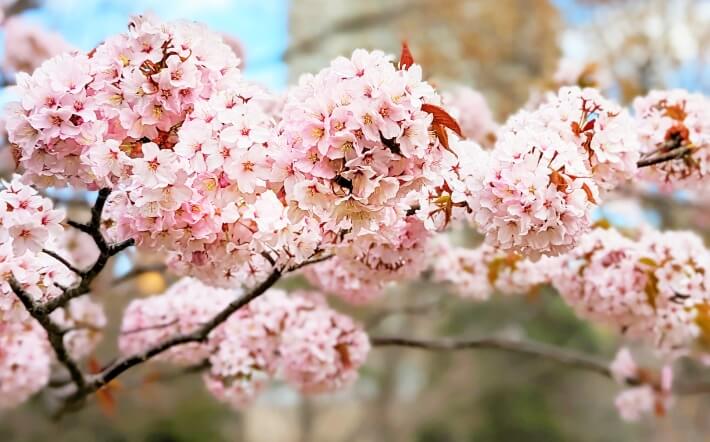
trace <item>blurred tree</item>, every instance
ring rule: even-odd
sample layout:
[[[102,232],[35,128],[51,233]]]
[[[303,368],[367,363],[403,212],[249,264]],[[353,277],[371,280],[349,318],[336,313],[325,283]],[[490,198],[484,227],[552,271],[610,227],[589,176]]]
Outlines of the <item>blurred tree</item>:
[[[289,63],[292,80],[304,72],[314,72],[326,65],[334,56],[347,54],[357,47],[378,48],[396,54],[403,39],[408,41],[417,62],[423,66],[425,74],[436,81],[465,83],[481,89],[490,101],[499,116],[506,115],[518,108],[527,100],[530,88],[552,74],[558,57],[557,37],[561,24],[558,12],[549,0],[484,0],[478,1],[454,0],[423,1],[413,0],[334,2],[323,0],[294,0],[291,9],[291,31],[293,44],[284,56]]]

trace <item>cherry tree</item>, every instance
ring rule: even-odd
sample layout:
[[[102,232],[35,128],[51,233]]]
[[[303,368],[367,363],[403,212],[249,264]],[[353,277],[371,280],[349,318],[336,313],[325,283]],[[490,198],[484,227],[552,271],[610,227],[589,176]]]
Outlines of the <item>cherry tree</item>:
[[[78,410],[129,370],[158,360],[202,375],[205,387],[216,399],[236,408],[247,407],[272,380],[281,379],[305,396],[348,389],[376,347],[400,346],[429,350],[495,349],[526,354],[608,377],[623,387],[615,402],[624,420],[666,412],[678,395],[703,391],[709,387],[691,379],[673,380],[673,363],[684,357],[707,363],[710,338],[710,253],[694,231],[659,231],[647,226],[623,231],[593,220],[593,213],[609,195],[621,188],[703,191],[708,182],[710,103],[706,97],[681,90],[655,91],[636,99],[630,111],[591,88],[568,85],[542,95],[498,126],[479,93],[462,87],[439,93],[425,78],[405,44],[398,60],[380,51],[355,50],[349,57],[338,57],[318,73],[305,75],[283,97],[241,77],[240,59],[220,35],[190,21],[164,22],[145,15],[130,19],[127,32],[111,37],[87,53],[50,46],[46,52],[60,52],[29,73],[16,74],[17,100],[6,107],[5,122],[17,172],[0,191],[0,408],[16,407],[40,392],[58,397],[57,415]],[[454,338],[370,335],[363,324],[329,306],[328,295],[364,306],[385,295],[391,285],[419,279],[435,280],[469,302],[484,302],[496,293],[515,297],[543,285],[553,287],[579,318],[611,327],[628,340],[643,343],[656,351],[658,368],[639,366],[625,347],[609,362],[546,344],[500,337]],[[116,358],[99,365],[91,357],[109,321],[93,283],[115,256],[129,250],[159,255],[178,280],[161,295],[133,299],[122,313]],[[97,193],[88,221],[74,221],[44,192],[49,186]],[[474,249],[458,245],[452,230],[476,230],[486,239]],[[289,277],[304,276],[312,288],[288,292],[274,285]]]

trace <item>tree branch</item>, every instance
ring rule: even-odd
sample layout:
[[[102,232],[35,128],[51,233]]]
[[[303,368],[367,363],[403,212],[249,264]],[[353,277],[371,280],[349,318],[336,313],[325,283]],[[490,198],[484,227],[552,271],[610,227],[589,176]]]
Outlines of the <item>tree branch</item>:
[[[66,367],[73,381],[79,390],[85,388],[85,379],[83,373],[76,363],[71,357],[64,344],[64,339],[65,332],[55,323],[51,319],[43,306],[35,303],[30,294],[24,290],[12,275],[9,279],[9,283],[14,293],[20,300],[27,311],[45,330],[47,334],[49,342],[53,349],[59,362]]]
[[[693,147],[677,147],[665,153],[660,154],[649,158],[642,159],[637,162],[637,167],[640,168],[652,166],[661,163],[681,158],[688,154],[692,153],[697,148]]]
[[[90,376],[84,387],[79,390],[67,400],[66,407],[70,407],[74,404],[83,400],[87,396],[105,386],[124,372],[178,345],[195,342],[204,342],[212,331],[238,310],[261,295],[274,285],[282,276],[281,270],[275,269],[266,280],[250,291],[232,302],[220,312],[194,332],[174,336],[167,340],[153,346],[142,352],[119,359],[114,362],[97,374]]]
[[[76,386],[76,391],[80,392],[86,390],[86,378],[76,362],[72,358],[64,344],[64,335],[72,329],[63,329],[51,319],[51,315],[55,310],[64,306],[73,299],[89,292],[91,282],[104,268],[110,258],[133,244],[133,239],[115,244],[110,244],[106,241],[101,232],[101,220],[104,207],[111,192],[107,187],[99,191],[96,201],[92,208],[90,221],[86,225],[68,220],[68,224],[90,235],[99,249],[100,254],[96,261],[87,270],[82,270],[76,267],[63,257],[52,251],[43,248],[42,252],[54,258],[78,276],[78,281],[70,287],[59,287],[63,290],[60,295],[42,303],[36,303],[30,294],[23,289],[12,274],[8,280],[13,291],[28,312],[43,328],[47,334],[48,340],[59,362],[66,367],[72,381]]]
[[[96,260],[88,269],[80,270],[69,265],[64,259],[53,253],[47,253],[61,261],[81,278],[73,285],[65,289],[61,295],[51,299],[45,303],[43,307],[48,315],[56,309],[64,306],[73,299],[89,292],[91,283],[106,266],[110,258],[134,244],[134,240],[130,239],[116,244],[108,244],[101,231],[102,214],[107,200],[112,190],[105,187],[98,192],[97,198],[91,210],[91,220],[85,224],[69,220],[67,224],[91,236],[99,250],[99,255]]]
[[[50,256],[58,261],[74,273],[81,277],[83,272],[77,268],[69,262],[69,261],[58,254],[57,253],[47,249],[42,249],[42,252]]]
[[[402,337],[370,337],[371,344],[376,347],[397,346],[436,351],[454,351],[472,349],[492,349],[521,354],[547,359],[566,366],[593,372],[608,378],[612,378],[612,374],[608,363],[580,354],[551,345],[535,342],[514,340],[505,338],[489,337],[457,340],[448,338],[436,339],[418,339]]]

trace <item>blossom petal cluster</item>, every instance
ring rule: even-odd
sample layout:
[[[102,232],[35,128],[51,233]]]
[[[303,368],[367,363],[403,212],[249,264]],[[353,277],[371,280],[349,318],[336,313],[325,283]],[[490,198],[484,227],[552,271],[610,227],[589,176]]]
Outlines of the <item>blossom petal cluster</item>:
[[[635,384],[635,386],[627,388],[618,394],[615,400],[615,405],[622,419],[629,421],[638,421],[642,416],[654,414],[663,416],[673,404],[673,399],[671,390],[673,375],[670,366],[663,367],[659,375],[637,365],[628,349],[622,347],[610,365],[611,372],[616,381],[622,385]]]
[[[331,309],[320,292],[295,292],[290,294],[276,289],[271,289],[236,312],[211,332],[205,343],[189,343],[176,346],[159,355],[157,359],[181,365],[192,366],[207,362],[209,366],[203,377],[207,388],[216,398],[235,407],[242,407],[252,402],[272,378],[279,376],[301,391],[307,393],[324,393],[344,388],[357,378],[357,370],[364,362],[370,347],[367,335],[360,326],[350,318]],[[139,353],[177,334],[192,333],[239,296],[240,291],[219,289],[208,286],[193,278],[183,278],[161,295],[131,301],[125,312],[118,345],[124,354]]]
[[[63,247],[60,237],[65,232],[61,223],[64,219],[64,212],[54,208],[51,200],[41,195],[32,187],[23,183],[18,175],[9,182],[4,182],[0,191],[0,302],[0,408],[15,406],[27,399],[46,385],[55,359],[45,330],[30,315],[11,287],[10,282],[13,278],[33,303],[41,304],[54,299],[63,293],[62,287],[69,287],[77,282],[77,276],[61,262],[43,251],[45,247],[64,257],[73,265],[77,265],[76,257]],[[74,299],[64,306],[55,310],[50,317],[57,326],[68,331],[62,336],[68,352],[73,358],[80,359],[92,352],[102,337],[102,330],[106,322],[102,306],[87,296]]]
[[[14,407],[24,402],[41,389],[48,383],[50,375],[50,366],[52,362],[52,353],[44,331],[37,323],[17,323],[0,321],[0,410]]]
[[[703,351],[709,322],[710,254],[698,236],[693,233],[677,231],[662,232],[646,229],[638,240],[632,240],[611,229],[597,228],[582,238],[578,246],[568,254],[558,258],[559,270],[552,278],[553,284],[563,298],[581,317],[614,327],[629,337],[649,341],[665,354],[676,356]]]
[[[322,291],[342,298],[349,302],[357,304],[368,303],[380,297],[391,283],[415,279],[427,266],[426,253],[428,249],[430,233],[425,227],[424,223],[414,216],[409,216],[396,228],[390,229],[396,233],[395,237],[384,240],[377,234],[363,235],[346,247],[340,247],[334,257],[323,262],[307,267],[304,272],[309,282]]]
[[[639,150],[638,141],[631,130],[632,119],[622,108],[602,98],[594,89],[562,88],[556,96],[551,98],[534,111],[521,111],[510,118],[500,130],[490,166],[483,180],[480,192],[476,193],[472,206],[476,222],[490,244],[534,257],[544,254],[556,255],[571,249],[579,236],[590,229],[590,213],[600,200],[600,191],[612,187],[635,173]]]
[[[285,171],[284,188],[292,211],[305,212],[319,220],[325,230],[345,235],[345,240],[377,232],[387,236],[387,229],[395,228],[410,208],[405,197],[412,192],[418,192],[433,179],[438,177],[437,162],[445,150],[437,138],[429,134],[434,118],[427,105],[439,106],[441,100],[429,84],[422,80],[421,66],[414,65],[399,70],[389,57],[379,51],[355,50],[350,58],[338,57],[316,75],[304,75],[296,88],[291,89],[283,110],[283,118],[279,126],[286,143],[285,150],[278,162]]]
[[[30,317],[11,289],[9,282],[10,277],[14,277],[23,289],[37,302],[43,302],[58,296],[62,291],[58,286],[69,286],[75,279],[75,275],[60,263],[48,255],[41,252],[43,248],[54,243],[56,237],[63,232],[62,222],[64,218],[64,211],[53,208],[52,201],[41,195],[33,188],[22,183],[19,176],[15,176],[12,181],[4,183],[4,189],[0,190],[0,273],[3,277],[0,281],[0,322],[7,320],[25,320]]]
[[[150,17],[138,16],[130,20],[128,32],[110,38],[88,54],[75,53],[63,54],[46,61],[31,76],[23,73],[18,75],[17,82],[21,101],[10,104],[7,125],[9,140],[15,147],[17,158],[27,177],[44,186],[69,184],[79,188],[113,187],[122,179],[130,178],[132,168],[141,169],[141,162],[133,164],[138,157],[147,161],[165,160],[169,152],[155,153],[156,148],[171,148],[175,142],[175,133],[197,100],[209,98],[213,92],[239,78],[238,59],[220,37],[200,25],[189,22],[176,22],[165,25]],[[157,175],[168,172],[157,163]]]
[[[177,334],[191,333],[195,331],[224,308],[239,295],[238,291],[210,287],[193,278],[186,277],[173,284],[161,295],[135,299],[130,302],[123,313],[118,343],[120,352],[125,355],[140,353],[152,346],[162,342]],[[211,343],[187,343],[170,349],[158,355],[156,359],[179,365],[187,366],[201,363],[212,353]]]
[[[482,183],[489,165],[491,155],[474,141],[468,140],[451,138],[449,142],[449,150],[443,154],[437,164],[439,172],[438,178],[429,185],[426,190],[419,193],[415,204],[417,208],[415,215],[424,221],[426,229],[434,232],[443,231],[453,223],[471,223],[474,215],[471,208],[476,204],[476,195],[482,191]]]
[[[699,93],[692,93],[679,89],[671,90],[653,90],[648,95],[636,98],[633,103],[637,130],[642,144],[642,152],[646,158],[666,153],[676,148],[690,148],[690,153],[681,158],[657,164],[645,169],[642,176],[645,180],[658,184],[665,190],[681,188],[696,189],[704,182],[710,168],[710,99]]]
[[[484,243],[475,248],[468,248],[455,246],[445,239],[437,242],[431,257],[432,279],[437,282],[445,283],[454,292],[463,298],[480,301],[488,300],[495,292],[507,295],[519,295],[533,292],[539,286],[549,282],[551,271],[547,268],[553,264],[549,259],[541,259],[537,261],[532,261],[512,252],[508,252],[496,249],[492,246]]]

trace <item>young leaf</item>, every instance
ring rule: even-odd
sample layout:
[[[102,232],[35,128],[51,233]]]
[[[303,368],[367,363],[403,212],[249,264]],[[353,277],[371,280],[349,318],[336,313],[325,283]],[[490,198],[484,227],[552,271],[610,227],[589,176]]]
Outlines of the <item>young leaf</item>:
[[[401,53],[398,66],[400,70],[407,70],[410,66],[414,64],[413,57],[406,41],[403,41],[402,46]]]
[[[433,123],[441,125],[450,129],[460,137],[464,138],[462,131],[457,121],[446,111],[442,108],[438,106],[430,104],[422,104],[422,110],[433,115]]]

